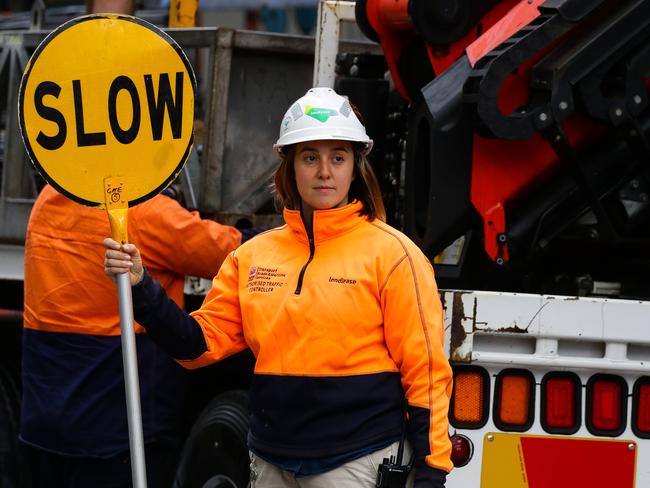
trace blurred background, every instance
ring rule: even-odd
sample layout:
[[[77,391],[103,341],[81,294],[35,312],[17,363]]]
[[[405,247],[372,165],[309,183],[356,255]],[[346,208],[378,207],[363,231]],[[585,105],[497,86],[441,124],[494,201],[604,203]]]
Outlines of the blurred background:
[[[196,27],[209,27],[213,26],[280,33],[314,35],[317,13],[317,0],[200,0],[196,20]],[[0,5],[0,30],[29,29],[33,21],[33,11],[41,9],[46,12],[44,22],[41,27],[45,29],[54,28],[69,19],[85,13],[87,6],[82,0],[1,0]],[[162,27],[169,25],[169,0],[135,0],[135,15]],[[342,27],[343,38],[364,38],[354,23],[345,23]]]

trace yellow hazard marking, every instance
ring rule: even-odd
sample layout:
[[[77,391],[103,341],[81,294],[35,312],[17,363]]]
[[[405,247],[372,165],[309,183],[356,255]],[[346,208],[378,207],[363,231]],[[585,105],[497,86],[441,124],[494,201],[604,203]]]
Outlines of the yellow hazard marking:
[[[191,147],[194,111],[195,78],[190,65],[182,51],[171,38],[154,26],[134,17],[119,15],[92,15],[74,19],[55,30],[43,41],[34,54],[23,75],[19,100],[20,123],[24,142],[33,162],[46,179],[62,192],[81,203],[104,207],[104,178],[120,176],[129,191],[129,204],[133,205],[154,195],[173,180],[182,167]]]
[[[516,435],[505,435],[493,433],[489,433],[485,435],[483,443],[483,454],[481,478],[481,488],[528,488],[528,483],[526,477],[526,473],[520,440],[520,436]]]

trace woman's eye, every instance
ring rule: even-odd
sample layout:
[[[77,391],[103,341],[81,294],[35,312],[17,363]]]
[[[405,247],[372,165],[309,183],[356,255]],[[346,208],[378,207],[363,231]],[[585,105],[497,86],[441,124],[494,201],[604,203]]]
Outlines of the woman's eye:
[[[316,161],[316,156],[312,155],[305,155],[304,160],[307,162],[312,162]]]
[[[343,156],[337,155],[338,156],[334,156],[334,161],[338,163],[341,163],[345,161],[345,158]]]

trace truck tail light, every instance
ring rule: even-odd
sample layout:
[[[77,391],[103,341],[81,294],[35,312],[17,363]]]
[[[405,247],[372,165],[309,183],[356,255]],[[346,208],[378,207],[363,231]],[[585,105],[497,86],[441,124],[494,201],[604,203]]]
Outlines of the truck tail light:
[[[549,433],[564,434],[573,434],[578,430],[580,423],[581,385],[579,378],[574,373],[548,373],[542,381],[541,388],[542,397],[541,404],[541,422],[544,429]]]
[[[453,434],[450,439],[452,445],[451,458],[452,462],[456,468],[464,466],[470,461],[473,454],[473,444],[469,438],[460,434]]]
[[[638,437],[645,438],[650,438],[650,377],[642,377],[635,384],[633,396],[633,403],[632,426],[633,430]]]
[[[593,404],[592,419],[594,427],[601,430],[615,430],[620,427],[621,421],[621,389],[619,385],[613,382],[596,382],[593,387]]]
[[[494,422],[498,428],[508,431],[526,431],[533,423],[533,412],[535,384],[534,377],[528,370],[508,369],[502,371],[497,377],[495,389],[495,413]]]
[[[488,415],[489,395],[489,376],[486,370],[482,368],[471,366],[463,366],[455,368],[454,373],[454,389],[450,409],[450,421],[455,427],[462,428],[480,428],[486,423]]]
[[[619,377],[611,375],[594,375],[589,381],[587,385],[587,426],[591,433],[595,435],[601,435],[616,436],[621,434],[625,429],[627,393],[627,385],[623,379]]]

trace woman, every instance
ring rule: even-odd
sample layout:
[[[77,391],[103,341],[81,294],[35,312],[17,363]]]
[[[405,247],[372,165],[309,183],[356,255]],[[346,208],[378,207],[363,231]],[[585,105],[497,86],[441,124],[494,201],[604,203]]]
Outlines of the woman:
[[[379,463],[397,452],[399,439],[405,428],[414,453],[414,487],[444,487],[446,473],[451,469],[447,417],[452,375],[442,347],[443,316],[431,265],[418,248],[405,236],[383,222],[385,214],[378,185],[366,157],[373,145],[347,99],[327,88],[314,88],[288,108],[276,146],[282,161],[275,175],[275,193],[283,204],[286,225],[258,235],[228,255],[200,309],[188,316],[165,297],[163,289],[144,271],[136,247],[106,239],[105,270],[110,277],[129,270],[133,291],[135,318],[159,344],[188,368],[202,367],[249,347],[257,358],[250,395],[252,413],[249,436],[251,455],[251,485],[258,488],[293,487],[374,487]],[[404,414],[405,397],[408,403],[408,422]]]

